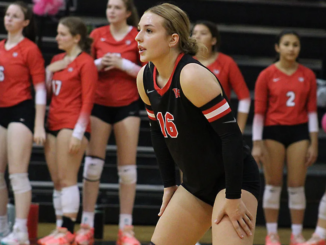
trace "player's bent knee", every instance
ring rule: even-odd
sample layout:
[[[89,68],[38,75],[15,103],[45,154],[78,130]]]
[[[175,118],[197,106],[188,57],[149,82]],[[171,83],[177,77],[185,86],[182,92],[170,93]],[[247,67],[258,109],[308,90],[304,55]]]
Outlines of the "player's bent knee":
[[[306,205],[306,200],[304,187],[288,187],[289,201],[289,208],[292,209],[300,210],[305,209]]]
[[[79,210],[80,200],[79,190],[77,185],[73,185],[75,186],[71,186],[63,188],[62,189],[61,202],[62,206],[62,210],[63,214],[78,213]]]
[[[152,242],[150,242],[149,245],[156,245]]]
[[[279,209],[280,205],[280,201],[281,187],[279,186],[266,185],[265,188],[263,196],[263,208],[275,209]]]
[[[125,166],[120,166],[118,167],[119,183],[124,184],[135,184],[137,181],[137,172],[136,165],[127,165]]]
[[[19,173],[15,174],[10,174],[9,177],[13,191],[15,194],[19,194],[27,192],[31,190],[31,187],[30,182],[28,177],[28,173]]]
[[[0,173],[0,190],[3,189],[7,188],[6,187],[6,182],[4,177],[4,173]]]
[[[325,193],[322,198],[320,202],[319,207],[318,218],[325,220],[326,220],[326,193]]]
[[[104,165],[104,160],[99,158],[96,158],[88,156],[86,157],[85,158],[85,162],[84,167],[83,178],[88,181],[94,182],[99,181],[101,176]]]

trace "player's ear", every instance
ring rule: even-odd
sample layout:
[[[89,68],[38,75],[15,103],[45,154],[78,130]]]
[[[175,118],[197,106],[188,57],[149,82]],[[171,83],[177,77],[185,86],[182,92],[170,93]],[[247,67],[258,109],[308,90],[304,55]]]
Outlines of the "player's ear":
[[[217,41],[217,38],[215,37],[213,37],[211,43],[212,46],[216,45]]]
[[[280,53],[280,49],[278,44],[275,44],[275,51],[278,53]]]
[[[179,39],[179,35],[175,33],[173,34],[172,34],[170,38],[169,45],[170,48],[175,47],[178,45]]]
[[[74,36],[74,41],[77,45],[81,39],[81,35],[79,34],[78,34]]]
[[[30,23],[30,20],[26,19],[25,21],[24,19],[23,26],[23,27],[27,27]]]

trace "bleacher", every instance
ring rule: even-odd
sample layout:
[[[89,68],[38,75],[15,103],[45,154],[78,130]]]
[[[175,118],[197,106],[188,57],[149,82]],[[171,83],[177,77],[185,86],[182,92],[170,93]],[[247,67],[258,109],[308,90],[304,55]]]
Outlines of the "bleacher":
[[[294,29],[302,36],[300,62],[314,71],[318,78],[326,78],[325,70],[326,44],[326,30],[323,29],[326,22],[326,3],[318,0],[176,0],[175,3],[187,12],[192,22],[205,19],[218,23],[222,38],[221,51],[233,57],[238,64],[245,78],[247,84],[251,92],[253,105],[253,93],[255,82],[259,72],[272,63],[275,57],[274,44],[275,37],[282,29]],[[138,182],[134,213],[134,224],[151,225],[156,223],[159,209],[161,202],[163,188],[150,139],[148,121],[145,111],[141,111],[141,124],[137,158],[138,172]],[[33,202],[40,203],[40,222],[54,222],[55,218],[52,208],[52,185],[45,161],[42,147],[34,146],[29,169],[29,173],[33,188]],[[117,223],[119,214],[118,193],[118,179],[116,167],[116,147],[112,136],[107,147],[107,154],[106,163],[101,180],[100,193],[98,199],[98,210],[105,210],[105,223]],[[326,134],[320,131],[319,138],[319,156],[316,164],[309,169],[306,183],[307,207],[305,227],[312,227],[316,224],[319,201],[325,190],[326,176]],[[105,11],[107,0],[82,0],[78,1],[72,1],[71,14],[82,17],[90,28],[106,24]],[[58,17],[46,17],[38,18],[39,27],[43,26],[42,51],[47,64],[53,55],[59,52],[55,41],[56,29],[59,18],[66,11],[62,10]],[[280,226],[290,226],[290,221],[287,200],[286,188],[283,188],[281,199]],[[162,1],[146,0],[134,0],[140,14],[151,6]],[[247,142],[251,146],[251,127],[253,115],[253,106],[252,106],[244,135]],[[257,221],[257,225],[265,225],[260,201]],[[6,33],[3,24],[3,18],[0,18],[0,39],[4,38]],[[234,110],[238,109],[236,97],[232,94],[231,104]],[[0,1],[0,11],[4,9],[12,0]],[[325,109],[319,107],[319,119],[324,114]],[[79,174],[79,183],[82,184],[82,167]],[[33,0],[27,0],[30,4]],[[178,177],[178,169],[175,173]],[[263,184],[263,173],[261,177]]]

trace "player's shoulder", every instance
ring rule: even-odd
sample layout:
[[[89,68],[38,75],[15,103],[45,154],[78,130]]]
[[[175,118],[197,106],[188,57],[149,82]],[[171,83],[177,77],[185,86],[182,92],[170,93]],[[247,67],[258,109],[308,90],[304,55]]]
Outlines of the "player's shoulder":
[[[133,25],[129,33],[131,36],[136,37],[138,34],[138,29],[135,27]]]
[[[196,87],[198,85],[202,86],[203,84],[212,80],[216,81],[216,77],[205,67],[197,63],[187,63],[182,69],[180,75],[180,83],[184,86]]]
[[[217,59],[218,59],[223,62],[231,63],[235,63],[234,59],[230,56],[223,53],[219,52]]]
[[[109,29],[109,25],[104,25],[106,26],[103,26],[96,28],[91,32],[90,36],[94,38],[98,37],[107,33]]]
[[[315,77],[315,73],[309,68],[301,64],[300,63],[298,68],[306,75],[311,77]]]
[[[271,64],[260,72],[259,76],[272,76],[277,70],[276,66],[274,65],[276,64]]]
[[[61,54],[54,55],[51,61],[52,64],[53,62],[61,60],[65,57],[66,53],[59,53]]]
[[[39,50],[38,46],[34,42],[27,38],[24,38],[22,42],[20,43],[20,47],[21,46],[23,50],[28,51],[37,51],[35,50],[39,51]]]

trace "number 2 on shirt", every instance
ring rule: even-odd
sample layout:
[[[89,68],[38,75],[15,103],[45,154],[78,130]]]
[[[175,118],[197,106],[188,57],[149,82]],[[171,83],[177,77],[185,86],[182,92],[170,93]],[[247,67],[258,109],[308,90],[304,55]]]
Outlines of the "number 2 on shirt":
[[[295,105],[294,98],[295,100],[295,93],[292,91],[288,91],[290,92],[287,92],[286,96],[289,97],[286,103],[287,107],[294,107]]]
[[[0,66],[0,82],[4,81],[5,78],[4,73],[4,67],[2,66]]]
[[[178,134],[178,131],[175,124],[173,123],[174,117],[171,113],[167,112],[166,112],[165,116],[165,120],[164,121],[163,114],[160,112],[157,113],[157,118],[159,122],[162,133],[165,138],[168,138],[167,134],[172,138],[177,138]]]

